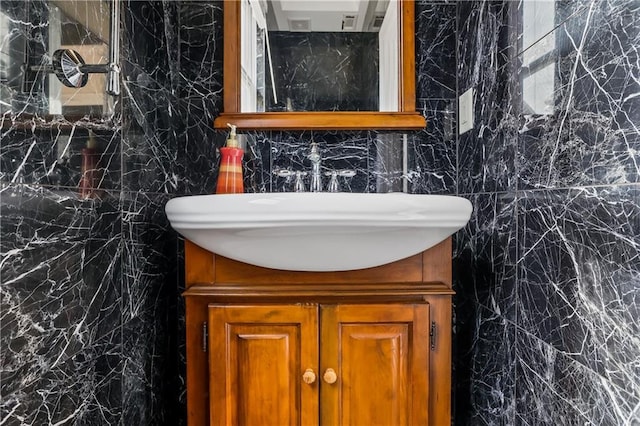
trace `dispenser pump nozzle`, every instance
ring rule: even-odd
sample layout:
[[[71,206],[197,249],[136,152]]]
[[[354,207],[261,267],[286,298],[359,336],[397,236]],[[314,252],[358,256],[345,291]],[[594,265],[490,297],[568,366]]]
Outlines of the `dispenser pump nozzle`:
[[[229,123],[227,123],[227,126],[231,128],[228,138],[226,142],[226,146],[229,147],[238,148],[239,144],[237,138],[236,130],[237,126]]]

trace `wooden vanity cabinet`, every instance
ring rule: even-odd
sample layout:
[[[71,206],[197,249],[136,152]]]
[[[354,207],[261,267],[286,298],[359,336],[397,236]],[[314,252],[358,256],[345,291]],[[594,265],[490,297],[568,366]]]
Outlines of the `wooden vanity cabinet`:
[[[448,240],[421,254],[381,267],[358,271],[312,273],[271,270],[248,265],[215,255],[186,241],[186,255],[187,401],[189,425],[450,425],[451,289],[451,244]]]

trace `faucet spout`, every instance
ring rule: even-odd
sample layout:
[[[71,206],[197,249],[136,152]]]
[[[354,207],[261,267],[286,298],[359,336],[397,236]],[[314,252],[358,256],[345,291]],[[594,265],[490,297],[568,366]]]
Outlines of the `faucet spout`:
[[[311,192],[321,192],[322,190],[321,163],[322,159],[316,143],[312,141],[311,147],[311,151],[308,157],[312,164],[311,176],[310,189]]]

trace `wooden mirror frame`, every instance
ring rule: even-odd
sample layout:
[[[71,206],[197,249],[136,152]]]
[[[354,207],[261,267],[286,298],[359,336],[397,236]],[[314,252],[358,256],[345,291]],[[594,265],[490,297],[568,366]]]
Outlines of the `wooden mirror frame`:
[[[423,129],[427,123],[424,118],[416,109],[415,62],[415,7],[414,0],[399,0],[401,9],[400,18],[400,54],[401,62],[399,66],[399,112],[362,111],[292,112],[241,112],[241,83],[240,45],[241,35],[241,3],[237,0],[224,0],[224,22],[223,35],[224,45],[223,60],[223,111],[214,121],[214,127],[218,129],[227,128],[227,123],[234,123],[239,129],[248,130],[256,129],[265,130],[357,130],[363,129],[400,130]]]

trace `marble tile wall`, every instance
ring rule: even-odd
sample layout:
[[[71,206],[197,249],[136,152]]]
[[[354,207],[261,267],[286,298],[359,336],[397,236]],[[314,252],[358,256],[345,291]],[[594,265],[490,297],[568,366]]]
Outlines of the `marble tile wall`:
[[[98,200],[79,200],[75,191],[53,190],[39,185],[23,184],[8,184],[1,187],[2,231],[2,307],[0,317],[2,329],[1,417],[4,424],[54,424],[70,418],[85,424],[117,424],[121,411],[120,391],[121,377],[120,289],[116,284],[119,279],[121,245],[120,240],[118,201],[110,199]]]
[[[164,216],[164,203],[182,184],[177,176],[176,159],[184,154],[178,149],[176,125],[170,117],[176,115],[174,92],[177,58],[177,36],[169,36],[177,16],[173,2],[124,1],[122,18],[122,93],[112,114],[96,121],[56,119],[47,126],[38,118],[26,120],[3,108],[0,173],[0,281],[0,423],[8,425],[43,425],[64,424],[87,425],[178,424],[184,417],[180,400],[184,394],[181,370],[184,364],[179,351],[179,272],[180,247]],[[91,186],[91,197],[82,197],[78,188],[81,172],[82,151],[91,133],[95,134],[99,177]],[[17,30],[31,33],[29,23]],[[20,8],[24,1],[9,4]]]
[[[471,2],[459,4],[459,91],[476,88],[475,129],[458,138],[458,193],[471,199],[475,207],[474,218],[456,240],[457,289],[456,412],[458,424],[556,425],[560,424],[627,425],[640,424],[640,351],[639,330],[640,290],[638,180],[638,159],[640,111],[638,101],[639,85],[640,7],[636,1],[580,0],[568,2]]]
[[[458,193],[473,200],[476,214],[456,239],[456,280],[455,416],[457,424],[631,424],[637,423],[640,382],[638,378],[638,169],[638,10],[636,2],[606,0],[559,2],[552,29],[525,41],[520,32],[532,26],[520,18],[523,4],[515,2],[417,1],[417,104],[430,123],[424,131],[409,133],[409,191],[419,193]],[[166,221],[162,207],[171,196],[213,192],[221,135],[210,126],[221,107],[222,11],[220,1],[126,1],[123,13],[123,94],[112,121],[95,127],[103,154],[99,198],[82,199],[77,196],[78,158],[88,127],[81,123],[63,123],[77,132],[73,138],[56,130],[20,126],[16,121],[3,126],[1,144],[1,317],[0,421],[4,424],[184,424],[184,355],[181,263],[182,245]],[[250,191],[287,191],[292,183],[272,175],[274,169],[308,167],[305,156],[310,139],[318,142],[330,167],[355,169],[359,173],[343,187],[364,192],[399,188],[398,135],[381,132],[255,132],[248,135],[246,179]],[[550,57],[557,67],[551,97],[523,103],[526,89],[550,86],[547,80],[524,89],[519,82]],[[471,86],[477,88],[476,129],[456,138],[456,96]],[[529,56],[549,44],[559,47],[539,62]],[[551,105],[553,112],[534,113]]]

